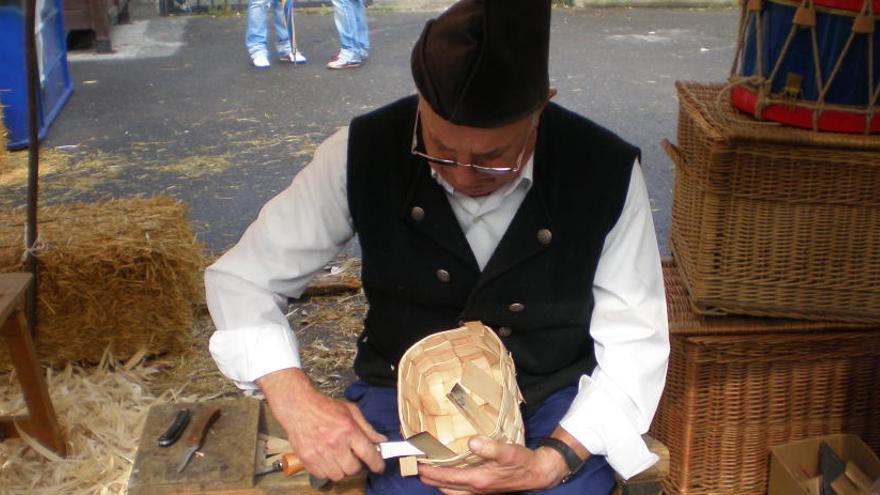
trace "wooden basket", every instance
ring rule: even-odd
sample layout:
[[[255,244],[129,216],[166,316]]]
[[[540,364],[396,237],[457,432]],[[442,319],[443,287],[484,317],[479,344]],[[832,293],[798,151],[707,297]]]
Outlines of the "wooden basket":
[[[455,384],[462,384],[481,411],[491,421],[485,431],[478,432],[499,441],[524,445],[524,427],[519,405],[523,400],[517,384],[512,357],[492,330],[479,322],[468,322],[463,327],[431,335],[414,344],[401,358],[398,379],[398,400],[401,431],[405,438],[424,431],[430,433],[455,453],[453,457],[438,459],[419,458],[419,462],[443,466],[461,466],[477,464],[482,460],[468,449],[466,441],[478,431],[447,396]]]
[[[677,82],[680,106],[677,146],[663,142],[676,165],[670,243],[695,310],[703,314],[733,313],[805,319],[880,322],[880,137],[821,133],[758,122],[738,113],[722,95],[722,86]]]
[[[664,483],[665,493],[684,495],[764,495],[767,489],[769,448],[773,446],[809,437],[843,432],[857,434],[875,450],[880,449],[880,394],[877,389],[880,378],[880,326],[727,316],[707,317],[696,315],[690,308],[682,281],[671,260],[664,260],[664,268],[671,339],[671,355],[666,387],[651,429],[651,434],[670,448],[670,473]]]

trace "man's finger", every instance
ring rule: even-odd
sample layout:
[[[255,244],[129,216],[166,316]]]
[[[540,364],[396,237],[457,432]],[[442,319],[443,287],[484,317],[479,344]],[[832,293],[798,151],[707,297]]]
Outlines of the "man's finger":
[[[444,467],[439,467],[419,465],[419,474],[422,481],[433,486],[465,489],[470,486],[476,477],[480,477],[478,472],[474,471],[480,468],[472,468],[464,469]]]
[[[352,442],[351,447],[354,454],[357,457],[366,464],[369,470],[375,473],[380,473],[384,471],[385,463],[375,446],[375,444],[362,437]]]
[[[388,441],[387,437],[376,431],[363,415],[359,408],[354,403],[345,403],[349,408],[354,419],[370,440],[374,443],[379,443]]]
[[[449,489],[440,488],[441,493],[445,495],[473,495],[473,493],[468,491],[464,491]]]

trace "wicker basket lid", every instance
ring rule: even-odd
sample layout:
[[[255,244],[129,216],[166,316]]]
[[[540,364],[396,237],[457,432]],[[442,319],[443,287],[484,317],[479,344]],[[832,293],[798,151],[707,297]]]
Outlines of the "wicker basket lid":
[[[482,460],[468,449],[467,440],[474,435],[481,434],[506,443],[524,444],[524,425],[519,405],[524,400],[517,385],[512,357],[501,341],[491,329],[480,322],[467,322],[464,326],[431,335],[421,340],[408,349],[401,359],[398,376],[398,401],[401,431],[405,439],[422,432],[428,432],[453,452],[454,456],[439,458],[420,458],[418,462],[443,466],[462,466],[478,464]]]

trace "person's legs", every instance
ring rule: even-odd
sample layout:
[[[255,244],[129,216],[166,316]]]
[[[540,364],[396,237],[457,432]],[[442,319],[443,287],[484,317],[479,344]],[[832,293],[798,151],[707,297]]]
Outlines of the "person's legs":
[[[261,54],[264,58],[268,56],[267,33],[267,12],[273,0],[248,0],[247,23],[245,38],[245,42],[246,48],[251,59]]]
[[[367,421],[379,432],[383,434],[393,441],[402,439],[399,425],[396,390],[392,388],[378,387],[371,386],[359,380],[347,388],[345,392],[346,398],[357,403]],[[399,464],[396,459],[388,459],[386,463],[385,471],[380,474],[369,473],[366,485],[366,495],[440,495],[439,491],[422,483],[417,476],[407,477],[401,477],[399,473]]]
[[[369,35],[366,14],[366,9],[365,0],[351,0],[355,23],[354,27],[355,49],[359,57],[363,60],[369,56],[370,46]]]
[[[548,495],[610,495],[615,485],[613,470],[608,464],[604,456],[591,456],[582,468],[570,479],[565,483],[551,489],[529,493]],[[550,435],[567,411],[577,392],[577,387],[569,387],[553,394],[546,399],[534,414],[525,420],[526,445],[533,449],[538,447],[538,442],[543,438]]]
[[[334,19],[336,28],[339,35],[341,49],[338,56],[343,62],[358,63],[363,62],[359,53],[357,35],[357,21],[355,7],[357,3],[350,0],[331,0],[334,7]]]
[[[290,34],[285,23],[283,6],[281,0],[271,0],[276,37],[276,52],[279,57],[283,57],[291,53]]]

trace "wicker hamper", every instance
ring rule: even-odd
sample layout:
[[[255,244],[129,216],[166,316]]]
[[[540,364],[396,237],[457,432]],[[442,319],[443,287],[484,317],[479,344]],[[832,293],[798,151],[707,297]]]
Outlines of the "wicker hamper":
[[[671,357],[666,388],[651,429],[653,436],[668,446],[670,454],[670,474],[664,484],[665,493],[687,495],[703,494],[764,495],[767,488],[769,447],[813,436],[844,432],[857,434],[875,450],[880,449],[880,334],[880,326],[724,316],[699,316],[692,312],[679,274],[670,260],[664,260],[664,268],[671,336]]]
[[[868,136],[821,133],[758,122],[732,108],[720,85],[677,82],[680,105],[677,146],[663,142],[676,165],[670,243],[695,310],[703,314],[732,313],[802,319],[880,322],[880,136]]]

